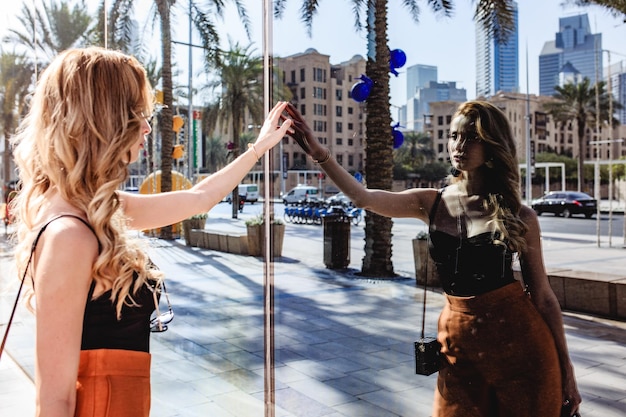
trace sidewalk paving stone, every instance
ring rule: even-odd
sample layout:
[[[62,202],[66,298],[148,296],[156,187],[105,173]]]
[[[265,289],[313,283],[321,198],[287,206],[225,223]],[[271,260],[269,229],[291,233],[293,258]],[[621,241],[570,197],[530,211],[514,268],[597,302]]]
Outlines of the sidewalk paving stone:
[[[324,268],[320,242],[311,242],[311,233],[297,233],[287,227],[283,255],[274,264],[274,289],[276,416],[366,417],[429,416],[436,376],[425,377],[413,374],[412,343],[419,335],[423,289],[415,286],[412,255],[403,250],[394,251],[394,262],[399,278],[391,280],[363,279],[356,274],[362,251],[358,228],[353,228],[351,265],[347,271],[332,271]],[[168,331],[152,337],[152,417],[247,417],[264,415],[263,259],[188,247],[180,240],[166,242],[147,238],[151,258],[165,272],[170,296],[176,316]],[[584,400],[581,412],[584,417],[624,416],[626,408],[626,323],[566,312],[564,316],[567,338]],[[7,347],[9,355],[0,362],[0,416],[33,416],[34,390],[31,379],[33,372],[33,317],[21,305]],[[624,253],[621,249],[594,248],[593,243],[568,240],[554,235],[543,239],[547,267],[557,268],[573,262],[599,271],[623,265]],[[7,317],[16,279],[8,257],[0,253],[0,324]],[[427,301],[427,332],[434,333],[443,298],[439,291],[429,291]],[[210,216],[211,228],[219,227],[220,219]],[[225,227],[240,227],[239,222],[224,220]]]

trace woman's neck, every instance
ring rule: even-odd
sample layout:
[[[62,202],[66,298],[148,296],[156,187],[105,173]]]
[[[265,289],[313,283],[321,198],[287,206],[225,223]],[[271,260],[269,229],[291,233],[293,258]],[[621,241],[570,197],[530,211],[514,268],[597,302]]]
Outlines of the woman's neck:
[[[459,189],[464,192],[469,196],[478,195],[482,196],[486,195],[486,184],[485,179],[483,174],[476,171],[471,172],[465,172],[464,180],[459,184]]]

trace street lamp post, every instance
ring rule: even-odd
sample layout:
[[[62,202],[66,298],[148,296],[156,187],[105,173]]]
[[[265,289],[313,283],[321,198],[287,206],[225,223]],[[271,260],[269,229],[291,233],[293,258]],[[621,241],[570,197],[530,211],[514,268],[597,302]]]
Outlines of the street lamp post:
[[[597,246],[600,247],[600,219],[601,209],[600,200],[601,202],[600,193],[600,157],[599,159],[600,149],[599,145],[604,144],[622,143],[624,139],[609,139],[607,140],[601,140],[589,141],[589,145],[596,145],[596,163],[594,169],[594,196],[597,201],[596,228],[597,242]],[[609,246],[611,245],[612,221],[611,211],[612,185],[612,177],[610,177],[609,182]],[[609,171],[611,171],[611,167],[612,153],[611,146],[609,146]],[[624,234],[626,240],[626,233],[625,235]],[[626,217],[626,210],[625,215]]]

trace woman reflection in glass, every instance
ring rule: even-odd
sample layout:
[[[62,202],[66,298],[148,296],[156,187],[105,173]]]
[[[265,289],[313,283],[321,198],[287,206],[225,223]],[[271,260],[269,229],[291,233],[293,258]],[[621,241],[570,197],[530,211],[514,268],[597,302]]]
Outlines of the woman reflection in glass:
[[[294,119],[295,138],[335,183],[357,206],[387,217],[415,217],[429,224],[430,251],[445,293],[446,304],[439,318],[438,340],[441,344],[442,364],[439,372],[433,407],[433,417],[526,417],[531,416],[558,417],[565,404],[570,415],[575,415],[581,401],[567,347],[559,304],[549,284],[543,261],[538,220],[533,210],[521,203],[519,192],[519,177],[515,143],[509,123],[502,111],[488,102],[470,101],[460,105],[452,119],[448,143],[453,175],[444,189],[411,189],[400,192],[369,189],[358,182],[333,159],[329,150],[317,141],[295,107],[290,105],[285,117]],[[512,263],[515,253],[519,257],[523,279],[521,285],[513,276]]]

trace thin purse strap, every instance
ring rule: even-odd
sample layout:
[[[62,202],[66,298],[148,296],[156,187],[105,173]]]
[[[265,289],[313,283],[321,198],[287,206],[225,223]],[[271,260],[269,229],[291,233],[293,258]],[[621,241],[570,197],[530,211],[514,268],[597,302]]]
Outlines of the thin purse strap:
[[[424,282],[423,303],[422,320],[421,333],[421,339],[424,339],[425,335],[425,321],[426,309],[427,287],[427,283],[429,270],[428,266],[429,264],[428,253],[427,256],[425,270]],[[438,190],[436,198],[431,209],[429,213],[429,232],[427,235],[427,248],[430,248],[431,242],[430,235],[430,231],[431,225],[442,196],[444,189]]]
[[[16,296],[12,309],[0,347],[0,357],[1,359],[8,336],[9,331],[14,318],[17,307],[20,297],[24,282],[25,281],[28,269],[32,261],[37,244],[41,236],[49,224],[55,220],[62,217],[73,217],[81,221],[85,224],[92,230],[94,229],[83,219],[78,216],[67,214],[62,214],[52,219],[42,226],[32,244],[30,253]]]
[[[423,304],[421,334],[422,341],[425,337],[425,323],[426,307],[427,289],[428,271],[428,267],[429,261],[427,256],[426,263],[424,281]],[[430,246],[430,233],[428,233],[427,240],[427,248],[431,247]]]

